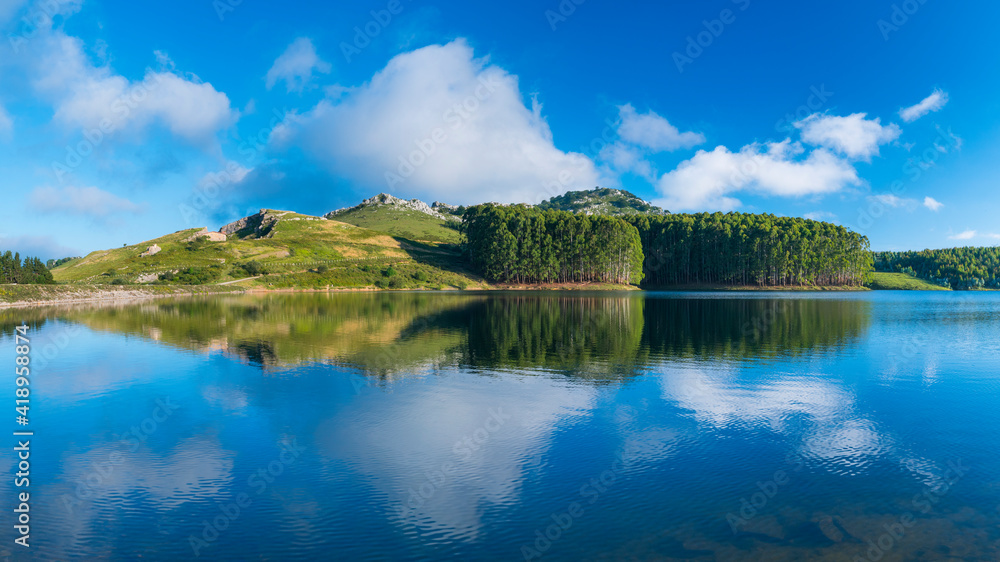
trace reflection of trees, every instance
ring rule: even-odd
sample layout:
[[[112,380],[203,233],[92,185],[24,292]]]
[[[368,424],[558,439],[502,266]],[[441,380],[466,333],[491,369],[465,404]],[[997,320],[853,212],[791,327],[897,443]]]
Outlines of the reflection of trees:
[[[349,294],[297,294],[180,299],[119,306],[95,306],[67,309],[57,313],[94,329],[140,336],[188,349],[221,352],[268,370],[312,361],[346,364],[372,376],[388,379],[447,364],[481,368],[551,371],[585,379],[618,379],[639,372],[643,366],[674,357],[697,357],[739,359],[803,353],[846,345],[863,334],[870,320],[870,302],[863,300],[815,298],[705,298],[634,294],[495,293],[490,295],[417,293],[353,293]]]
[[[843,346],[855,340],[866,331],[870,322],[870,301],[848,299],[802,298],[773,299],[769,298],[648,298],[646,302],[646,329],[643,343],[651,355],[697,357],[749,358],[780,355],[795,355]]]
[[[466,361],[471,365],[484,367],[546,369],[586,377],[613,378],[630,373],[635,361],[642,333],[644,299],[639,296],[519,295],[503,295],[487,299],[468,309],[468,332]]]

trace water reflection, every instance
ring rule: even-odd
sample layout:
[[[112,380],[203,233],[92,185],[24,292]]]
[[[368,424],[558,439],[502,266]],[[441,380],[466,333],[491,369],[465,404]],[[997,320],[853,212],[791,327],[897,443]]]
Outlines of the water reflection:
[[[310,361],[353,365],[368,374],[389,377],[423,366],[457,365],[488,369],[540,370],[599,380],[611,380],[638,375],[649,363],[668,358],[759,360],[777,356],[801,355],[839,349],[863,336],[870,321],[870,302],[854,299],[714,299],[671,296],[522,294],[475,295],[355,293],[221,297],[150,302],[138,305],[76,307],[59,311],[60,316],[94,330],[133,335],[201,352],[219,352],[271,372]]]
[[[584,510],[546,551],[546,559],[816,560],[866,558],[866,549],[905,513],[913,513],[916,524],[882,556],[886,559],[996,559],[999,538],[1000,464],[996,457],[996,355],[948,353],[958,345],[991,350],[998,333],[1000,299],[987,298],[948,317],[946,297],[620,294],[404,294],[242,296],[0,312],[0,323],[37,322],[40,348],[72,326],[79,330],[39,371],[39,481],[39,545],[51,559],[186,559],[194,555],[187,541],[242,491],[254,501],[201,555],[213,559],[318,559],[334,550],[341,559],[513,559],[576,501]],[[165,397],[180,406],[167,420],[141,429]],[[779,472],[786,476],[752,512],[744,507]],[[304,450],[296,464],[275,464],[289,442]],[[281,470],[259,491],[250,478],[276,465]],[[907,352],[899,345],[928,330],[936,335]],[[134,426],[146,437],[135,449],[120,438]],[[94,472],[117,453],[120,459],[106,475]],[[957,482],[951,462],[971,467]],[[10,481],[0,484],[0,494],[11,495]]]

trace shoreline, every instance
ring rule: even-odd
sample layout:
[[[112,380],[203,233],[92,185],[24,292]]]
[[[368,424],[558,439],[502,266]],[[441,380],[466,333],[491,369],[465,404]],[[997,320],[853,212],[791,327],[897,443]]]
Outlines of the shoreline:
[[[0,285],[0,309],[83,303],[115,303],[187,296],[287,293],[417,292],[438,293],[460,293],[516,291],[531,292],[637,292],[816,292],[868,292],[876,289],[865,287],[836,286],[832,287],[775,287],[707,285],[683,285],[659,287],[644,287],[582,283],[570,284],[493,285],[462,290],[458,289],[382,289],[374,287],[286,288],[236,287],[223,289],[216,285],[181,287],[161,286],[149,287],[125,286],[117,287],[92,285]],[[5,299],[12,296],[12,300]]]

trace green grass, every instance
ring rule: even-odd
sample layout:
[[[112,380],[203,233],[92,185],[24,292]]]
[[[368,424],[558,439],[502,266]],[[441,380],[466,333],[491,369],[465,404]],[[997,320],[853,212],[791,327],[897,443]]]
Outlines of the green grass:
[[[455,229],[449,227],[447,222],[424,213],[410,209],[388,206],[377,206],[345,211],[332,219],[364,228],[386,233],[411,240],[455,244],[459,243],[461,234]]]
[[[52,269],[57,283],[100,288],[123,287],[133,285],[178,287],[195,285],[216,286],[224,282],[229,290],[256,288],[276,289],[289,288],[312,289],[360,288],[409,289],[430,289],[481,288],[485,286],[481,279],[468,269],[453,246],[439,242],[409,240],[393,233],[379,232],[338,221],[279,211],[268,211],[280,218],[262,239],[249,229],[231,236],[225,242],[210,242],[203,239],[193,243],[183,241],[200,229],[188,229],[131,246],[95,252]],[[251,276],[243,266],[256,261],[264,270],[264,274]],[[432,221],[419,223],[457,235],[434,218],[421,214]],[[153,256],[139,257],[153,243],[162,249]],[[383,275],[390,265],[400,274],[394,276]]]
[[[873,278],[869,286],[872,290],[916,290],[939,291],[945,291],[950,289],[929,283],[925,281],[904,273],[893,273],[877,272],[873,274]]]
[[[336,221],[329,221],[288,212],[281,218],[267,238],[260,239],[231,237],[226,242],[204,242],[193,245],[182,241],[200,229],[188,229],[131,246],[94,252],[53,269],[54,278],[60,283],[109,284],[119,278],[128,283],[139,283],[141,278],[193,268],[197,270],[189,278],[209,278],[217,282],[247,277],[246,272],[239,265],[254,260],[274,271],[304,270],[325,263],[332,267],[336,264],[383,259],[404,259],[410,257],[401,242],[388,235]],[[161,251],[153,256],[139,257],[152,244],[160,245]]]

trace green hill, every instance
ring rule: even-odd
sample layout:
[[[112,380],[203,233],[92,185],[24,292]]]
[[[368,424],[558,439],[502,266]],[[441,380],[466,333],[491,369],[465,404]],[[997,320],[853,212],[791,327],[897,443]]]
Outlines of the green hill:
[[[537,205],[542,210],[551,209],[586,214],[599,214],[615,216],[641,214],[664,215],[668,212],[647,202],[627,191],[607,188],[597,188],[587,191],[572,191],[562,195],[554,197]]]
[[[461,241],[458,229],[460,218],[454,214],[456,207],[437,203],[432,207],[418,200],[403,200],[387,194],[380,194],[354,207],[339,210],[326,214],[326,218],[416,241],[435,243],[457,244]]]
[[[872,275],[872,280],[868,285],[871,289],[878,290],[914,290],[945,291],[950,289],[941,286],[933,284],[906,273],[873,272]]]
[[[136,245],[95,252],[52,269],[57,282],[89,284],[202,284],[237,283],[242,286],[297,287],[350,287],[383,286],[394,288],[438,287],[444,288],[476,285],[479,280],[460,267],[456,254],[428,245],[338,221],[284,211],[264,210],[222,228],[220,233],[210,233],[203,229],[186,229]],[[153,247],[159,250],[146,256]]]

